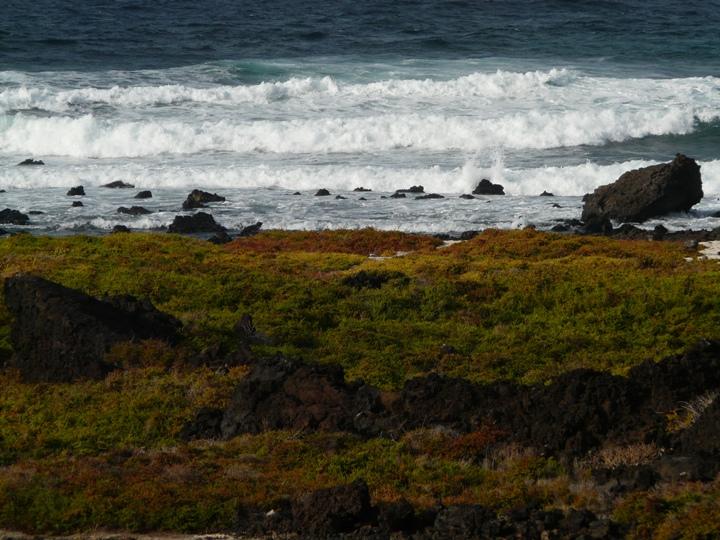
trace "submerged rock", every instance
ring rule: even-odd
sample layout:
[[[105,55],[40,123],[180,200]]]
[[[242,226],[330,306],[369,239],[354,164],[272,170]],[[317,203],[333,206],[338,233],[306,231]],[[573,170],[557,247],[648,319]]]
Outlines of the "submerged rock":
[[[137,193],[134,197],[136,199],[147,199],[152,198],[152,192],[148,190],[144,190]]]
[[[445,198],[444,196],[436,193],[429,193],[431,194],[427,194],[416,197],[416,200],[433,199],[441,199]]]
[[[17,166],[41,166],[46,164],[41,160],[37,160],[30,158],[29,158],[17,164],[19,165]]]
[[[85,194],[84,186],[80,185],[81,186],[76,186],[69,189],[67,193],[67,196],[85,196],[86,192]]]
[[[424,186],[420,185],[416,185],[406,189],[399,189],[394,193],[406,193],[417,194],[424,193]]]
[[[461,200],[462,199],[466,199],[468,200],[472,199],[476,199],[477,198],[470,194],[464,194],[460,195]]]
[[[502,185],[493,183],[487,179],[482,179],[475,188],[472,193],[476,195],[505,195],[504,188]]]
[[[216,222],[212,215],[204,212],[199,212],[192,215],[177,215],[174,219],[173,223],[168,227],[168,233],[188,234],[197,233],[218,232],[225,231],[225,228]]]
[[[679,153],[672,162],[629,171],[620,176],[614,183],[598,187],[593,193],[585,196],[582,216],[582,220],[586,223],[607,219],[629,222],[641,222],[653,217],[660,216],[673,212],[687,211],[702,199],[703,195],[700,168],[694,160]]]
[[[119,207],[117,210],[118,213],[135,216],[151,214],[152,212],[143,207],[139,206],[133,206],[129,208],[125,207]]]
[[[218,202],[223,202],[227,199],[222,196],[204,191],[195,189],[190,193],[182,205],[182,209],[187,210],[201,208],[205,208],[207,203]]]
[[[7,208],[0,212],[0,223],[5,224],[23,225],[27,225],[30,221],[29,216],[19,211]]]
[[[171,343],[178,342],[181,325],[175,318],[159,311],[147,300],[139,300],[128,295],[100,300],[40,277],[20,274],[4,280],[5,303],[13,317],[11,337],[14,353],[11,366],[19,369],[24,380],[30,382],[64,382],[87,378],[100,378],[115,367],[105,363],[105,355],[115,343],[155,338]]]
[[[135,186],[131,184],[118,180],[119,181],[114,181],[103,185],[100,187],[115,189],[127,189],[134,188]]]
[[[74,207],[83,207],[84,205],[85,204],[81,201],[73,201],[71,206]]]

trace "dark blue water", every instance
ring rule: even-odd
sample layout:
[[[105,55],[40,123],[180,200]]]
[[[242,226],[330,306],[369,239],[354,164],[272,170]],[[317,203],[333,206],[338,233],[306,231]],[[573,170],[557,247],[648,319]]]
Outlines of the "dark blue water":
[[[329,0],[297,1],[177,0],[3,0],[0,21],[0,69],[25,70],[155,69],[224,60],[341,56],[380,59],[413,58],[451,59],[499,57],[638,66],[665,75],[720,75],[720,2],[712,1],[625,0],[621,1],[554,0],[380,1]]]

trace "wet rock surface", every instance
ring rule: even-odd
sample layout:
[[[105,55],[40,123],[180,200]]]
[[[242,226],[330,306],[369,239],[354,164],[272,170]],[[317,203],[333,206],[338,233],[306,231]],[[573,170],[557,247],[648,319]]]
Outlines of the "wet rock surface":
[[[115,181],[102,185],[101,187],[113,189],[130,189],[135,187],[133,184],[127,183],[123,181],[117,180],[119,181]]]
[[[84,186],[77,186],[70,188],[67,193],[67,196],[83,196],[85,195]]]
[[[147,199],[152,198],[152,192],[148,190],[144,190],[137,193],[134,197],[136,199]]]
[[[587,224],[607,219],[629,222],[642,222],[652,217],[665,215],[672,212],[687,211],[702,199],[703,195],[700,168],[694,160],[679,153],[672,162],[629,171],[620,176],[614,183],[599,187],[591,194],[585,195],[581,220]]]
[[[115,343],[155,338],[170,343],[178,342],[181,325],[175,318],[159,311],[149,302],[129,296],[113,297],[101,300],[34,275],[18,275],[5,280],[4,287],[6,305],[13,317],[11,336],[14,353],[11,365],[19,369],[24,380],[31,382],[60,382],[102,377],[114,367],[105,363],[105,355]]]
[[[135,216],[151,214],[152,212],[144,207],[138,206],[132,206],[130,207],[119,207],[117,210],[118,213]]]

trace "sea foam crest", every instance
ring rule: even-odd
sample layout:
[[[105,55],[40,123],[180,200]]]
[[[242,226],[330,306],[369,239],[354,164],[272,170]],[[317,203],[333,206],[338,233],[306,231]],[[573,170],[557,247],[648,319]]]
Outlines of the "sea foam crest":
[[[698,121],[708,122],[720,118],[720,110],[684,108],[638,110],[606,109],[575,110],[556,113],[535,110],[492,118],[457,117],[434,114],[393,114],[345,118],[339,117],[284,120],[236,121],[230,120],[191,122],[175,120],[125,121],[100,119],[93,116],[40,118],[20,115],[0,118],[0,145],[6,153],[109,158],[217,152],[255,153],[264,152],[289,154],[351,152],[360,153],[390,151],[401,149],[441,151],[458,150],[474,152],[495,148],[522,149],[540,149],[581,145],[595,145],[651,135],[691,133]]]

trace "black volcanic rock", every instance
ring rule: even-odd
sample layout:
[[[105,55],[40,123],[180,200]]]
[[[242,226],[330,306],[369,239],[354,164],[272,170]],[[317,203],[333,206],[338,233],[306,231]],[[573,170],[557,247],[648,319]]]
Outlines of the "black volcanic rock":
[[[218,202],[224,202],[226,198],[219,195],[195,189],[190,193],[182,205],[182,209],[187,210],[201,208],[205,208],[207,203]]]
[[[472,193],[476,195],[505,195],[503,186],[499,184],[493,184],[490,180],[486,179],[482,179],[475,188]]]
[[[242,433],[258,433],[269,429],[294,430],[347,431],[363,432],[367,428],[366,423],[372,414],[382,409],[378,390],[359,382],[345,383],[343,368],[336,365],[313,365],[282,358],[256,361],[251,371],[238,385],[222,421],[222,434],[226,439]]]
[[[168,228],[168,233],[191,234],[196,233],[219,232],[226,229],[216,222],[212,215],[202,212],[191,215],[177,215],[172,223]]]
[[[370,192],[373,190],[371,189],[360,186],[353,189],[354,192]]]
[[[29,158],[17,164],[19,165],[17,166],[41,166],[46,164],[41,160],[37,160],[30,158]]]
[[[133,197],[136,199],[147,199],[152,198],[152,192],[148,190],[144,190],[139,192]]]
[[[0,223],[5,224],[23,225],[27,225],[30,221],[29,216],[18,211],[12,209],[6,208],[0,212]]]
[[[466,199],[468,200],[472,199],[476,199],[477,198],[470,194],[464,194],[460,195],[461,200],[462,199]]]
[[[114,367],[105,363],[105,355],[115,343],[155,338],[171,343],[178,342],[181,325],[176,319],[155,309],[150,302],[127,296],[116,297],[100,300],[37,276],[20,274],[7,279],[4,284],[5,302],[14,319],[11,328],[11,339],[15,355],[11,361],[11,366],[19,369],[24,380],[30,382],[64,382],[87,378],[101,378]]]
[[[700,168],[694,160],[679,153],[672,162],[629,171],[620,176],[614,183],[598,187],[593,193],[585,196],[582,217],[582,222],[589,223],[605,219],[611,219],[627,222],[641,222],[656,216],[661,216],[672,212],[687,211],[702,199],[703,195]]]
[[[102,185],[101,187],[113,189],[127,189],[134,188],[134,185],[121,181],[117,180],[119,181],[114,181],[107,184]]]
[[[74,207],[83,207],[84,205],[85,204],[81,201],[73,201],[71,206]]]
[[[445,198],[444,196],[436,193],[429,193],[431,194],[427,194],[419,196],[415,198],[416,200],[435,199],[441,199]]]
[[[544,197],[552,197],[555,195],[552,193],[544,190],[539,196]]]
[[[351,484],[317,490],[299,497],[292,501],[292,511],[294,523],[297,530],[307,537],[316,538],[323,538],[334,537],[343,533],[350,533],[363,526],[371,524],[376,520],[377,513],[376,509],[372,507],[367,484],[362,480],[357,480]]]
[[[329,196],[331,195],[328,189],[320,188],[315,194],[315,196],[319,197],[324,196]]]
[[[85,196],[85,193],[84,188],[81,184],[81,186],[76,186],[69,189],[67,193],[67,196]]]

